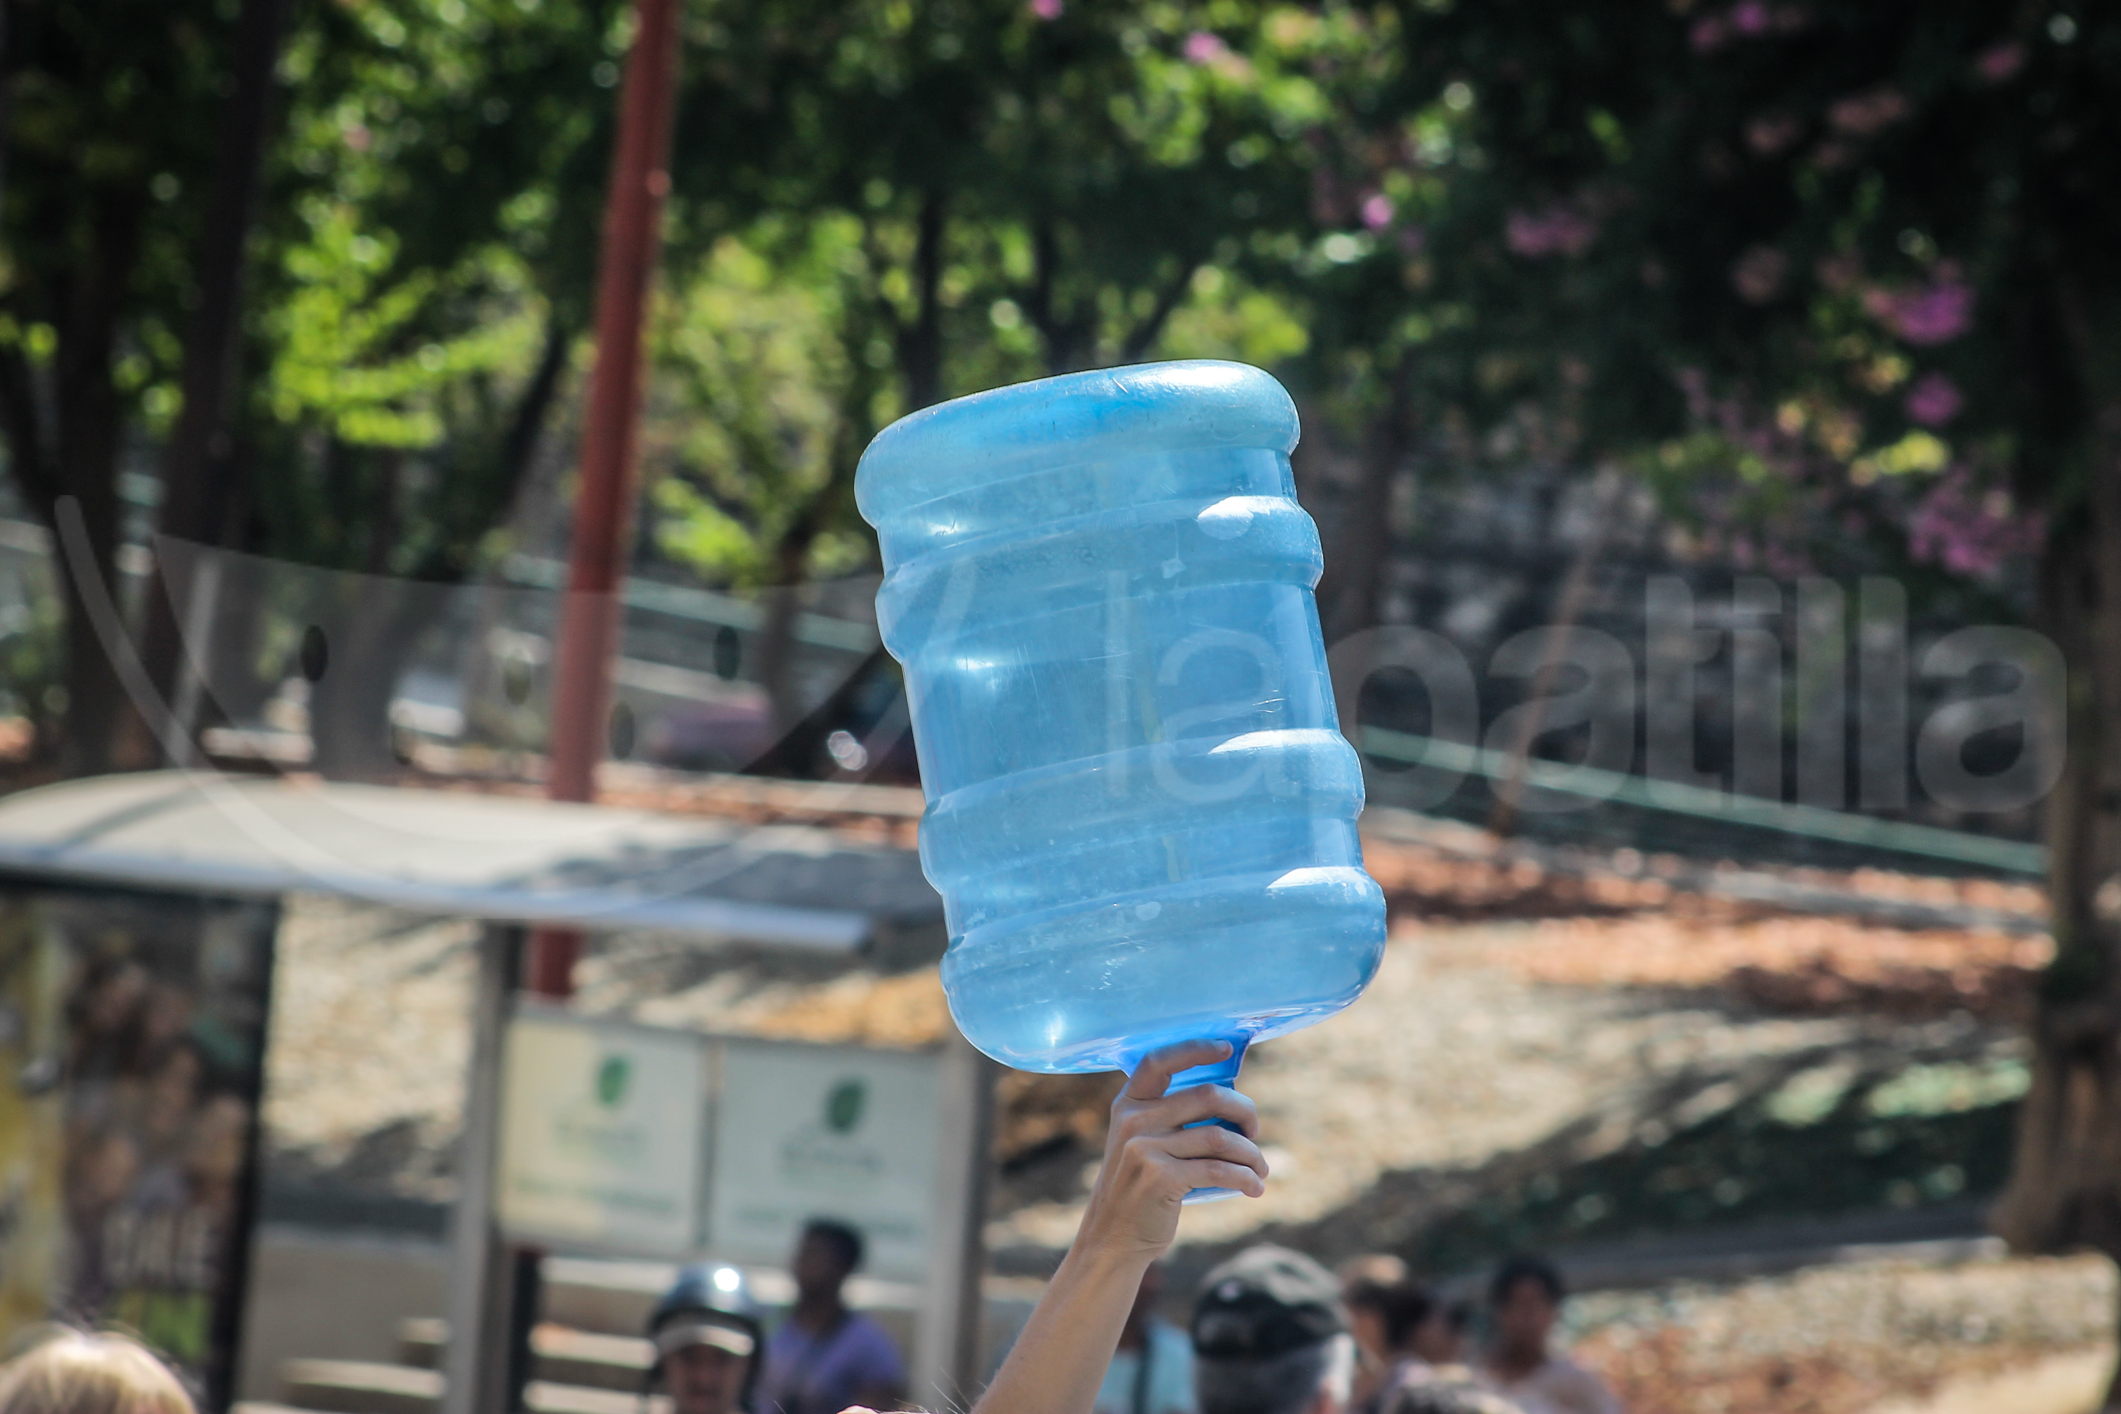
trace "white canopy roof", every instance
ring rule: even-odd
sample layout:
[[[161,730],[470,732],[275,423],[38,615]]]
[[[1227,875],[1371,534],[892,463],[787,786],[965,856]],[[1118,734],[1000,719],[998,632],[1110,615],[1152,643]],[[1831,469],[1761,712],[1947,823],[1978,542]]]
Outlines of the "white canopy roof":
[[[758,825],[502,796],[170,770],[107,776],[56,784],[0,799],[0,874],[205,894],[327,893],[432,914],[605,929],[646,928],[715,938],[827,949],[859,947],[877,917],[939,915],[940,905],[909,850],[862,844],[818,826]]]

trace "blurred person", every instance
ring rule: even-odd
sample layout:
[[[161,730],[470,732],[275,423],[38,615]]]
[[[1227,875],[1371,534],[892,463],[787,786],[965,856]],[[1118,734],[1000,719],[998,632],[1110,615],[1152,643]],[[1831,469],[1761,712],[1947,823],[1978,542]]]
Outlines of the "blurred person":
[[[1425,1288],[1409,1279],[1386,1283],[1359,1280],[1344,1289],[1351,1331],[1362,1357],[1356,1379],[1353,1406],[1361,1414],[1378,1414],[1398,1387],[1443,1361],[1431,1361],[1416,1350],[1417,1338],[1439,1324],[1448,1329],[1448,1316],[1442,1304]]]
[[[1415,1356],[1436,1367],[1463,1367],[1467,1364],[1466,1334],[1472,1323],[1474,1311],[1471,1302],[1462,1300],[1447,1302],[1439,1299],[1430,1316],[1416,1327],[1409,1341],[1409,1348]]]
[[[190,1204],[232,1218],[235,1212],[239,1184],[248,1156],[251,1128],[250,1105],[237,1095],[223,1093],[210,1098],[200,1106],[185,1153],[184,1166]]]
[[[1357,1354],[1336,1280],[1314,1260],[1286,1248],[1264,1245],[1250,1248],[1210,1271],[1203,1280],[1191,1327],[1196,1358],[1196,1392],[1202,1414],[1343,1414],[1350,1406]]]
[[[65,1190],[77,1226],[87,1228],[128,1197],[142,1168],[139,1147],[130,1134],[113,1125],[83,1139],[67,1156]]]
[[[1344,1298],[1358,1286],[1366,1285],[1383,1287],[1397,1285],[1410,1279],[1410,1272],[1404,1259],[1391,1253],[1365,1253],[1344,1260],[1335,1267],[1335,1274],[1341,1281]]]
[[[139,1149],[131,1135],[114,1126],[81,1138],[71,1145],[64,1166],[64,1201],[67,1206],[69,1259],[63,1264],[60,1291],[52,1313],[71,1319],[90,1320],[102,1312],[113,1290],[106,1262],[112,1227],[122,1225],[128,1201],[141,1168]]]
[[[186,1180],[187,1152],[195,1138],[192,1128],[206,1066],[197,1045],[184,1037],[165,1047],[151,1062],[132,1105],[129,1127],[140,1152],[140,1173],[132,1188],[131,1201],[141,1208],[184,1206],[189,1189]]]
[[[175,1044],[189,1032],[197,1010],[196,999],[187,988],[166,982],[155,982],[150,984],[139,1018],[139,1049],[145,1055],[159,1055],[168,1047]]]
[[[1559,1272],[1550,1262],[1529,1254],[1506,1259],[1495,1275],[1489,1293],[1494,1332],[1478,1373],[1491,1389],[1522,1405],[1528,1414],[1621,1414],[1621,1404],[1596,1376],[1548,1347],[1566,1293]]]
[[[874,1320],[845,1306],[843,1287],[864,1260],[864,1240],[859,1232],[844,1223],[820,1218],[805,1224],[790,1266],[798,1297],[791,1315],[767,1341],[759,1387],[761,1414],[832,1414],[854,1405],[895,1408],[905,1392],[906,1377],[902,1358],[890,1337]]]
[[[650,1316],[647,1333],[655,1351],[644,1385],[644,1396],[660,1382],[671,1398],[675,1414],[743,1414],[750,1409],[764,1333],[743,1275],[734,1266],[697,1264],[682,1269],[672,1287],[659,1299]]]
[[[67,1072],[76,1081],[105,1079],[133,1068],[152,983],[147,970],[124,954],[129,950],[105,938],[105,950],[88,961],[65,1004],[71,1038]]]
[[[1360,1299],[1372,1291],[1388,1288],[1408,1280],[1408,1269],[1404,1259],[1389,1253],[1364,1253],[1345,1259],[1334,1267],[1357,1347],[1358,1361],[1352,1402],[1359,1409],[1371,1407],[1390,1371],[1391,1359],[1383,1334],[1381,1317],[1370,1302]]]
[[[0,1369],[0,1414],[196,1414],[194,1403],[177,1376],[141,1343],[127,1335],[111,1332],[91,1333],[60,1327]]]
[[[1196,1414],[1193,1347],[1186,1333],[1154,1313],[1164,1288],[1162,1266],[1152,1263],[1144,1272],[1094,1405],[1096,1414]]]
[[[181,1037],[161,1048],[149,1063],[141,1092],[136,1130],[151,1156],[158,1159],[176,1150],[197,1103],[206,1066],[197,1043],[186,1037]]]
[[[1007,1358],[975,1408],[975,1414],[1089,1414],[1148,1267],[1168,1249],[1175,1235],[1183,1198],[1193,1188],[1225,1187],[1255,1198],[1263,1192],[1267,1166],[1256,1144],[1257,1120],[1251,1100],[1224,1086],[1200,1085],[1166,1093],[1173,1075],[1227,1058],[1230,1048],[1225,1042],[1191,1042],[1164,1048],[1143,1059],[1113,1102],[1104,1158],[1077,1235]]]
[[[1416,1379],[1394,1391],[1382,1414],[1530,1414],[1524,1406],[1482,1387],[1477,1381],[1466,1375],[1455,1376],[1440,1372]]]

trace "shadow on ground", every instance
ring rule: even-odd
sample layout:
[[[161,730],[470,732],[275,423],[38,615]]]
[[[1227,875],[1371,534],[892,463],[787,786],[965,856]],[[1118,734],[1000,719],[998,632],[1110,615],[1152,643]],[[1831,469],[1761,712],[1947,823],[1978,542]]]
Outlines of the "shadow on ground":
[[[1529,1145],[1466,1168],[1389,1171],[1357,1200],[1312,1223],[1271,1227],[1246,1240],[1283,1242],[1334,1261],[1363,1252],[1391,1251],[1435,1278],[1470,1273],[1511,1252],[1604,1248],[1650,1242],[1677,1253],[1693,1240],[1728,1250],[1733,1230],[1785,1231],[1830,1219],[1840,1244],[1979,1232],[1979,1211],[2005,1181],[2015,1111],[2028,1079],[2017,1046],[1964,1017],[1868,1033],[1859,1039],[1674,1073]],[[1204,1247],[1181,1254],[1180,1266],[1206,1268],[1225,1249]]]

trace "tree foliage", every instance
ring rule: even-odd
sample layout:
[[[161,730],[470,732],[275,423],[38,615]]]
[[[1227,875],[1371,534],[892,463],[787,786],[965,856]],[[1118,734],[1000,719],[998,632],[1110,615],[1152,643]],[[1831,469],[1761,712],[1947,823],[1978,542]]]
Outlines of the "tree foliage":
[[[2037,554],[2037,615],[2070,659],[2071,759],[2047,826],[2058,947],[2034,1030],[2039,1056],[1999,1225],[2023,1247],[2121,1246],[2121,928],[2100,901],[2121,857],[2121,759],[2112,725],[2121,712],[2121,375],[2121,289],[2111,255],[2121,231],[2113,87],[2121,77],[2121,17],[2105,6],[1677,4],[1664,8],[1505,2],[1404,8],[1407,109],[1458,86],[1479,164],[1454,186],[1453,202],[1487,228],[1465,255],[1509,276],[1488,307],[1539,332],[1553,386],[1577,385],[1585,445],[1625,455],[1736,554],[1781,552],[1769,567],[1794,569],[1851,542],[1962,592]]]

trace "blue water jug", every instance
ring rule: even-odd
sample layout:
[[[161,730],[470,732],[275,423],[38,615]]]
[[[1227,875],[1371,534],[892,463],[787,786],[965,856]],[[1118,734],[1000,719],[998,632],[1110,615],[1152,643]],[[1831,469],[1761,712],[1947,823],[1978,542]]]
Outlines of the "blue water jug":
[[[1364,797],[1358,758],[1339,732],[1313,592],[1323,564],[1317,529],[1295,500],[1289,455],[1299,436],[1295,407],[1272,376],[1241,364],[1195,360],[1079,373],[981,393],[917,412],[886,428],[864,453],[857,477],[858,506],[878,532],[886,572],[877,610],[883,641],[902,665],[927,804],[919,839],[924,870],[945,901],[950,942],[941,970],[955,1020],[971,1043],[1006,1065],[1051,1073],[1131,1068],[1151,1048],[1198,1037],[1232,1042],[1229,1060],[1179,1076],[1178,1084],[1233,1081],[1247,1044],[1315,1023],[1353,1002],[1376,971],[1386,930],[1381,891],[1362,869],[1356,822]]]

